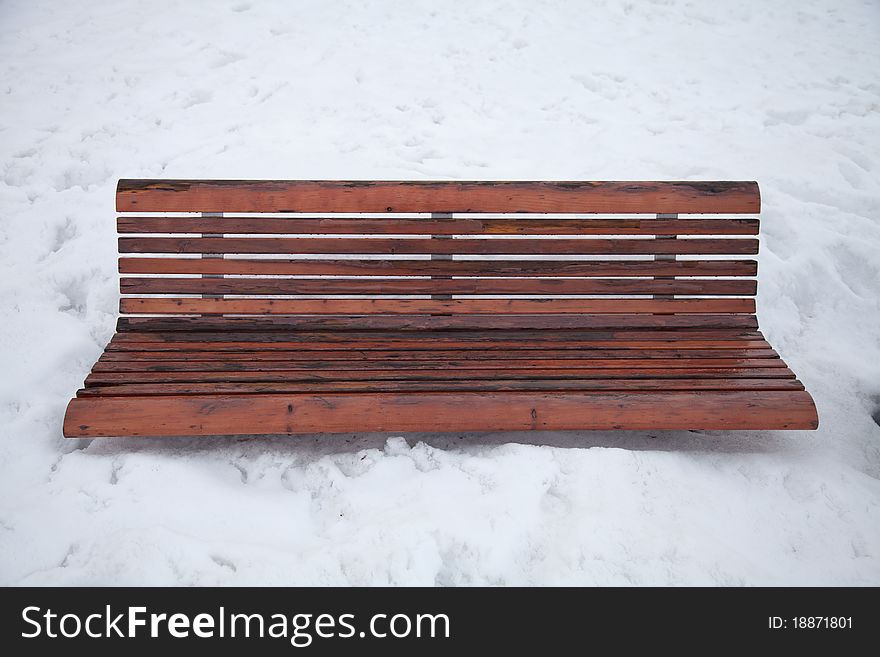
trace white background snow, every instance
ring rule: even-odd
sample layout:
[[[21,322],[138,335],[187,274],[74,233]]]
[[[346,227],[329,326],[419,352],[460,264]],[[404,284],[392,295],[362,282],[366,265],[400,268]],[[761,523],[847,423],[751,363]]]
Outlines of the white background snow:
[[[854,0],[656,2],[359,2],[94,2],[6,0],[0,8],[0,584],[841,584],[880,585],[880,429],[870,416],[880,408],[880,3]],[[444,179],[757,179],[764,195],[758,310],[764,332],[817,399],[822,428],[815,432],[622,433],[299,437],[251,440],[206,439],[65,441],[60,434],[64,407],[114,331],[118,297],[113,194],[118,177]]]

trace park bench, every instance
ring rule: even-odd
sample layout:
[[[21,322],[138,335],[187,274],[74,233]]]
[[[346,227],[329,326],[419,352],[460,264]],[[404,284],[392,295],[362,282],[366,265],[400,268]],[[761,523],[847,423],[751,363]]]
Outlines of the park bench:
[[[352,432],[634,429],[816,429],[819,420],[812,398],[759,331],[755,308],[760,196],[755,182],[449,182],[120,180],[117,192],[121,313],[114,336],[67,409],[63,432],[67,437],[278,434]]]

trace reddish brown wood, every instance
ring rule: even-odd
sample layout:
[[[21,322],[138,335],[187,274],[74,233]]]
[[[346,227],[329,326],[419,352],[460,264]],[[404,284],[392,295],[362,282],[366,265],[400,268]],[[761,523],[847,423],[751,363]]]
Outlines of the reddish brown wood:
[[[620,329],[715,329],[748,330],[758,328],[755,315],[705,314],[667,315],[619,315],[615,314],[599,315],[570,314],[566,315],[460,315],[440,316],[418,315],[363,315],[353,316],[335,315],[293,316],[273,316],[282,321],[276,326],[285,326],[292,331],[312,331],[391,330],[435,332],[441,331],[521,329],[551,330],[598,329],[613,331]],[[231,321],[247,318],[191,317],[175,317],[168,320],[205,319],[227,319]],[[254,316],[252,318],[263,320],[268,317]]]
[[[604,315],[600,316],[584,316],[588,321],[581,325],[551,328],[544,326],[491,327],[479,327],[475,329],[457,328],[453,330],[443,326],[394,329],[342,330],[337,326],[330,329],[304,329],[295,318],[273,316],[261,317],[120,317],[116,326],[121,336],[136,333],[178,335],[182,333],[211,333],[225,335],[239,333],[262,333],[270,336],[287,331],[286,339],[335,340],[351,341],[366,338],[412,339],[417,338],[427,341],[450,338],[489,341],[511,339],[561,340],[582,339],[658,340],[727,339],[763,339],[754,318],[733,317],[738,322],[746,320],[741,326],[725,327],[688,325],[688,321],[695,318],[710,321],[715,315],[690,315],[670,318],[678,323],[672,326],[645,326],[649,319],[642,315]]]
[[[581,358],[553,359],[525,358],[505,360],[497,359],[415,359],[403,361],[347,360],[277,361],[273,360],[179,361],[98,361],[93,367],[92,372],[241,372],[350,371],[394,371],[418,373],[422,370],[440,371],[445,370],[456,372],[469,369],[490,370],[523,370],[538,369],[546,371],[576,369],[618,369],[625,367],[635,370],[647,368],[664,368],[674,369],[756,367],[767,368],[786,366],[779,358],[679,358],[675,359],[653,358],[630,358],[625,360],[615,357],[602,359],[585,357]]]
[[[77,397],[135,396],[158,395],[214,394],[373,392],[389,392],[508,391],[558,391],[595,390],[636,392],[651,391],[750,390],[804,390],[803,385],[795,379],[770,378],[754,379],[716,379],[501,379],[466,381],[343,381],[292,383],[215,382],[209,383],[127,383],[98,385],[78,390]]]
[[[187,350],[202,350],[220,354],[241,352],[258,348],[265,351],[305,348],[318,351],[340,349],[340,342],[274,342],[266,343],[251,341],[234,342],[166,341],[126,342],[113,339],[107,347],[108,352],[127,353],[137,351],[174,354]],[[475,353],[488,352],[506,353],[512,350],[526,350],[539,346],[562,350],[576,351],[580,349],[604,348],[622,351],[628,347],[622,346],[615,341],[576,341],[572,343],[519,341],[511,341],[482,343],[474,341],[456,342],[446,340],[439,344],[446,348]],[[738,346],[733,342],[724,343],[677,341],[643,341],[629,343],[629,347],[661,350],[668,349],[702,347],[708,349],[720,350]],[[362,341],[356,345],[355,350],[360,353],[375,350],[409,349],[416,353],[432,348],[421,341],[402,340]],[[768,346],[762,341],[742,343],[742,347],[757,348]]]
[[[348,279],[316,279],[238,278],[213,279],[195,278],[121,278],[120,289],[123,294],[206,294],[245,295],[336,295],[343,294],[396,295],[463,294],[624,295],[668,294],[726,296],[755,296],[756,281],[747,279],[666,280],[646,279],[567,279],[563,278],[545,279]]]
[[[122,298],[120,302],[120,312],[134,314],[230,314],[253,315],[278,314],[301,315],[330,314],[352,315],[397,314],[484,314],[507,313],[551,314],[566,313],[598,314],[635,313],[754,313],[755,307],[754,300],[746,298],[665,300],[641,299],[492,299],[451,300],[301,299],[238,299],[152,298]]]
[[[692,218],[670,219],[638,218],[540,218],[476,218],[472,217],[449,219],[409,218],[370,218],[366,219],[320,218],[226,217],[118,217],[116,230],[121,234],[144,233],[249,234],[383,234],[406,235],[716,235],[758,235],[759,220],[751,218]]]
[[[422,255],[426,254],[469,255],[633,255],[668,254],[755,255],[758,251],[758,240],[749,238],[727,239],[604,239],[600,238],[578,239],[459,239],[403,238],[399,239],[342,237],[338,238],[299,238],[249,237],[239,238],[123,237],[119,240],[119,252],[144,254],[161,253],[186,254],[218,253],[241,254],[329,254]]]
[[[439,331],[389,330],[304,331],[250,327],[239,324],[225,332],[215,324],[194,326],[185,330],[173,331],[163,324],[156,326],[149,324],[124,328],[112,338],[110,345],[167,345],[180,350],[185,342],[200,345],[197,349],[216,349],[219,344],[241,344],[248,348],[279,348],[286,343],[298,349],[367,349],[371,348],[406,349],[469,348],[483,349],[536,348],[557,348],[566,349],[600,345],[609,348],[631,348],[645,344],[649,348],[716,348],[751,348],[768,346],[759,331],[735,328],[725,329],[697,329],[673,327],[653,328],[611,328],[575,330],[571,329],[497,330],[490,331],[470,330]],[[180,318],[142,318],[168,323]],[[227,318],[197,318],[221,321]]]
[[[310,370],[298,370],[263,372],[226,371],[222,372],[140,372],[135,375],[129,372],[92,372],[85,379],[86,386],[110,383],[151,382],[199,382],[243,381],[260,382],[357,380],[368,381],[391,380],[407,381],[430,380],[468,380],[501,378],[498,371],[466,368],[459,368],[452,372],[429,370]],[[619,368],[592,368],[546,369],[538,368],[508,369],[504,371],[504,378],[534,379],[640,378],[654,379],[675,378],[795,378],[793,373],[786,367],[739,367],[719,368],[715,367],[673,368],[630,368],[624,364]]]
[[[355,346],[347,350],[250,350],[234,352],[195,350],[164,352],[142,350],[134,351],[104,351],[98,363],[112,363],[151,361],[156,363],[174,361],[233,361],[270,361],[291,362],[314,361],[397,361],[461,359],[465,360],[558,359],[578,359],[582,358],[603,359],[628,359],[743,358],[747,359],[766,358],[777,358],[778,354],[772,349],[733,349],[729,348],[703,349],[552,349],[516,349],[494,350],[471,349],[371,350],[362,350]]]
[[[560,277],[661,276],[756,276],[757,264],[754,260],[624,261],[504,261],[494,260],[472,261],[408,260],[345,260],[223,259],[124,257],[119,259],[120,274],[224,274],[249,275],[361,276],[441,276]]]
[[[118,263],[122,278],[123,312],[170,317],[120,317],[117,332],[67,410],[65,436],[182,435],[420,430],[816,428],[818,418],[810,396],[757,329],[754,303],[756,262],[735,257],[757,253],[757,218],[558,216],[548,214],[753,214],[760,208],[756,183],[201,181],[121,181],[116,194],[119,211],[410,214],[396,217],[179,217],[119,217],[120,253],[182,255],[178,257],[122,257]],[[427,213],[501,213],[509,216],[429,218]],[[702,254],[733,259],[647,260],[650,255],[695,257]],[[413,297],[456,295],[455,299]]]
[[[144,180],[122,179],[117,186],[116,205],[119,212],[228,212],[376,213],[683,213],[754,214],[760,212],[760,194],[756,182],[689,182],[485,181],[348,181]]]
[[[226,331],[214,324],[183,327],[176,331],[164,325],[147,325],[124,328],[114,336],[111,342],[169,342],[196,341],[210,349],[213,342],[242,341],[246,343],[292,342],[303,348],[312,348],[313,343],[327,343],[361,349],[364,344],[382,342],[411,345],[403,348],[435,348],[445,344],[468,345],[490,348],[492,344],[509,345],[517,343],[534,348],[544,348],[548,344],[559,344],[563,347],[583,341],[600,341],[627,347],[634,342],[662,342],[672,343],[697,342],[713,347],[722,342],[728,342],[733,346],[741,345],[743,341],[763,340],[761,333],[752,329],[726,328],[649,327],[561,329],[539,328],[534,329],[456,330],[307,330],[286,329],[282,324],[278,329],[253,327],[243,324],[232,326]],[[170,323],[188,318],[148,318],[143,319]],[[191,318],[218,322],[243,318]]]
[[[741,392],[682,392],[634,394],[595,392],[536,393],[528,392],[484,393],[399,393],[311,395],[307,394],[76,398],[69,404],[64,423],[65,435],[76,437],[115,435],[221,435],[323,433],[362,431],[430,431],[537,430],[685,429],[697,426],[707,429],[812,429],[817,427],[816,411],[810,396],[804,391],[745,391]]]

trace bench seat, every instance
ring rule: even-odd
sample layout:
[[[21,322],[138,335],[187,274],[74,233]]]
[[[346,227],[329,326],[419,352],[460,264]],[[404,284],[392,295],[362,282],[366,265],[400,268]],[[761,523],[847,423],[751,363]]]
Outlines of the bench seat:
[[[63,429],[68,437],[285,434],[378,431],[432,431],[666,429],[814,429],[819,423],[811,396],[760,332],[754,310],[752,267],[747,260],[679,260],[680,252],[749,254],[755,251],[757,223],[716,223],[716,230],[741,231],[718,247],[707,222],[658,213],[649,219],[572,220],[555,218],[551,226],[504,218],[502,236],[518,229],[565,236],[598,229],[603,234],[639,235],[639,240],[544,238],[564,259],[509,257],[517,245],[506,239],[454,239],[431,232],[426,239],[386,238],[387,230],[485,231],[493,219],[478,221],[435,215],[387,228],[376,219],[336,219],[360,224],[347,227],[330,219],[305,218],[306,226],[285,218],[221,218],[195,197],[184,207],[212,214],[197,217],[119,218],[120,232],[150,235],[120,238],[121,252],[145,254],[120,260],[123,313],[117,331],[68,408]],[[337,237],[313,237],[331,231],[368,231],[358,245]],[[161,182],[121,181],[120,192],[162,188]],[[676,231],[668,246],[648,231]],[[604,258],[609,249],[616,259],[571,259],[585,251]],[[676,237],[690,231],[703,235],[704,245]],[[654,275],[695,271],[704,278]],[[300,235],[257,243],[265,235]],[[652,242],[645,259],[642,245],[623,242]],[[489,259],[461,259],[475,251]],[[370,254],[342,260],[339,254]],[[591,262],[604,268],[591,274]],[[532,239],[528,249],[544,246]]]
[[[815,409],[803,386],[757,329],[613,329],[582,329],[306,332],[237,325],[234,332],[196,331],[184,320],[175,332],[166,320],[156,332],[143,325],[118,332],[94,367],[66,417],[65,433],[81,435],[187,435],[385,431],[569,429],[719,429],[814,428]]]

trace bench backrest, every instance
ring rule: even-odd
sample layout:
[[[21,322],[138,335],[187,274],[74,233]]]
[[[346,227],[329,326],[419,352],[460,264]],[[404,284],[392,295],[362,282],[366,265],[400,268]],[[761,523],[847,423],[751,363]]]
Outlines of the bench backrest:
[[[754,327],[758,236],[759,190],[756,182],[439,182],[119,180],[117,198],[121,285],[121,313],[131,316],[161,315],[261,317],[263,322],[305,327],[340,326],[359,328],[657,326],[704,328]]]

